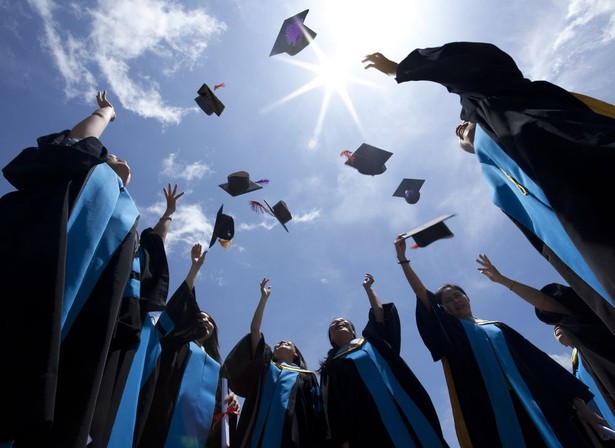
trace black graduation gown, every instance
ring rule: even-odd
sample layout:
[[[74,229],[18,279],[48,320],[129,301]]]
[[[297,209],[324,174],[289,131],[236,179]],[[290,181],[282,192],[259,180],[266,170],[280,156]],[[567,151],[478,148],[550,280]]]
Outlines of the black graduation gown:
[[[455,425],[459,442],[462,447],[496,447],[502,445],[489,395],[472,347],[460,321],[446,312],[441,306],[435,304],[435,296],[429,291],[432,307],[428,310],[417,297],[416,319],[420,335],[435,361],[442,360],[455,420]],[[593,397],[588,388],[560,365],[514,330],[501,322],[495,322],[496,326],[502,331],[515,364],[532,395],[563,447],[576,447],[591,446],[587,441],[586,436],[579,428],[571,402],[576,396],[587,402]],[[519,422],[528,447],[545,446],[543,441],[515,394],[511,394]]]
[[[67,224],[74,207],[94,168],[106,161],[107,150],[99,140],[92,137],[84,139],[72,146],[63,146],[52,143],[69,131],[64,132],[39,138],[38,147],[26,148],[3,169],[4,176],[18,189],[0,198],[0,251],[5,255],[0,270],[4,301],[0,321],[1,337],[0,358],[7,364],[0,371],[0,441],[15,440],[15,446],[80,447],[85,446],[104,367],[124,290],[130,275],[136,240],[136,220],[125,223],[130,229],[112,255],[66,337],[61,342],[61,325],[67,240]],[[118,189],[118,182],[108,187]]]
[[[583,359],[583,363],[586,369],[592,376],[611,411],[615,414],[615,337],[595,314],[583,302],[578,300],[577,295],[573,289],[564,285],[553,283],[543,287],[541,291],[552,297],[571,311],[574,315],[568,315],[535,309],[538,318],[549,325],[558,325],[565,329],[568,337]]]
[[[331,359],[338,350],[332,348],[321,370],[321,382],[328,424],[332,446],[338,446],[346,440],[351,446],[378,447],[394,447],[375,402],[357,370],[354,362],[348,359]],[[401,332],[399,316],[393,303],[383,305],[386,317],[382,323],[377,323],[370,307],[368,323],[363,331],[363,337],[372,344],[388,365],[403,389],[427,419],[440,439],[442,446],[448,446],[443,437],[438,417],[429,395],[404,360],[400,357],[401,343]],[[415,435],[409,422],[405,421],[406,426],[411,434]],[[416,447],[422,445],[415,438]]]
[[[239,417],[235,437],[232,443],[232,447],[244,447],[249,445],[258,415],[258,410],[261,399],[261,390],[263,386],[264,376],[272,360],[272,352],[270,346],[265,343],[264,335],[259,342],[256,355],[252,357],[251,338],[249,333],[238,342],[228,355],[221,370],[222,374],[228,378],[229,388],[238,395],[245,398]],[[299,373],[293,387],[286,411],[282,432],[281,447],[316,447],[321,446],[324,439],[324,417],[320,398],[318,381],[314,372],[308,373]],[[262,446],[259,440],[258,447]],[[306,366],[300,366],[303,370]]]
[[[543,191],[563,227],[611,299],[615,301],[615,237],[611,223],[615,208],[613,201],[603,201],[603,193],[611,190],[611,167],[615,165],[615,120],[596,113],[567,91],[546,81],[531,81],[524,78],[511,57],[492,44],[481,43],[455,42],[440,47],[414,50],[398,65],[397,82],[425,80],[441,84],[450,92],[460,95],[462,119],[477,123]],[[585,294],[585,289],[576,285],[568,276],[567,281],[615,334],[615,308],[597,294]],[[555,262],[554,267],[559,270],[563,267]]]

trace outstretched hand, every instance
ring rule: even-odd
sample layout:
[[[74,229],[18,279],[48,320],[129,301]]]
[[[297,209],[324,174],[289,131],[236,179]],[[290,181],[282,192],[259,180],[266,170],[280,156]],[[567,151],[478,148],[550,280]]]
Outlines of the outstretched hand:
[[[396,76],[398,64],[394,61],[390,60],[380,53],[378,52],[376,53],[370,54],[365,57],[362,62],[367,65],[363,68],[367,69],[370,68],[374,68],[390,76]]]
[[[374,282],[375,281],[373,276],[369,273],[366,273],[363,282],[363,286],[366,288],[371,288]]]
[[[403,260],[407,257],[405,256],[406,250],[406,240],[401,235],[403,234],[399,234],[394,242],[396,253],[398,260]]]
[[[203,265],[205,258],[207,254],[207,251],[202,252],[202,245],[199,243],[197,243],[192,246],[191,253],[191,257],[192,265],[199,268]]]
[[[167,189],[163,187],[163,191],[165,196],[166,202],[166,210],[163,216],[169,216],[173,214],[176,210],[176,203],[177,199],[178,199],[184,195],[184,192],[177,194],[177,185],[176,183],[172,189],[170,182]]]
[[[503,276],[491,262],[488,257],[484,254],[479,254],[479,258],[475,261],[481,265],[477,270],[484,275],[492,281],[499,283]]]
[[[268,299],[270,295],[271,291],[271,286],[267,286],[267,284],[269,280],[268,278],[263,278],[260,284],[261,298],[262,299],[263,298]]]
[[[235,393],[231,392],[229,392],[229,393],[225,399],[224,398],[224,402],[230,410],[231,409],[232,409],[238,413],[240,410],[240,404],[238,399]]]
[[[98,90],[96,98],[100,109],[101,108],[110,107],[112,111],[112,115],[111,116],[110,121],[114,121],[116,117],[115,110],[112,104],[107,100],[106,95],[107,94],[106,90],[103,90],[102,93]]]

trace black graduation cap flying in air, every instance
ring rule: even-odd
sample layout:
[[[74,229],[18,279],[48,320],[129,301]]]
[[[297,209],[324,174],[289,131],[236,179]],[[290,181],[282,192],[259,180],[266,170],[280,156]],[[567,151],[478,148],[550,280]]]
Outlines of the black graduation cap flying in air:
[[[425,181],[426,180],[420,179],[414,179],[404,178],[399,185],[393,194],[393,196],[398,197],[403,197],[408,204],[413,204],[417,203],[420,198],[420,193],[419,191]]]
[[[450,238],[453,237],[453,233],[449,229],[443,221],[447,219],[455,215],[456,214],[449,214],[447,215],[443,215],[400,235],[400,237],[405,239],[412,237],[416,244],[411,248],[415,249],[419,247],[425,247],[434,242],[440,239]]]
[[[211,115],[215,112],[219,117],[223,111],[225,107],[224,105],[207,85],[204,83],[198,91],[198,96],[194,99],[199,106],[207,115]]]
[[[263,185],[269,182],[266,178],[255,182],[250,180],[249,173],[245,171],[239,171],[229,174],[227,177],[227,182],[219,185],[223,189],[232,196],[237,196],[261,189]]]
[[[293,56],[302,51],[305,47],[309,45],[316,35],[314,31],[304,25],[304,21],[309,9],[306,10],[296,15],[285,20],[282,25],[276,40],[269,56],[271,56],[282,53],[286,53]]]
[[[234,219],[230,216],[223,213],[223,206],[222,204],[219,210],[218,210],[215,222],[213,228],[211,239],[209,245],[210,249],[215,243],[218,238],[220,243],[223,247],[227,247],[230,245],[231,241],[234,236]]]
[[[249,203],[253,211],[260,213],[267,213],[272,216],[276,218],[286,231],[289,232],[285,224],[293,218],[285,202],[282,200],[278,201],[272,208],[264,199],[265,205],[266,203],[268,210],[262,204],[257,201],[250,201]]]
[[[349,150],[342,151],[341,155],[347,157],[345,164],[357,169],[361,174],[370,175],[376,175],[384,173],[386,170],[385,162],[393,155],[393,153],[365,143],[363,143],[356,151],[352,152],[348,151]]]

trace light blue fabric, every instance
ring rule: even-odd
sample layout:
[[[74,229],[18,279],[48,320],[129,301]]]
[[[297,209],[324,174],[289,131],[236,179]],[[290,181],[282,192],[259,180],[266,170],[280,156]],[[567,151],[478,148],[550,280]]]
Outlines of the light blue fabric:
[[[606,402],[600,390],[591,374],[587,370],[580,355],[577,355],[578,365],[575,374],[576,377],[588,386],[589,390],[594,394],[594,399],[592,400],[595,404],[596,410],[607,421],[609,428],[615,428],[615,416]],[[591,401],[587,404],[590,405]]]
[[[62,341],[66,336],[93,290],[100,276],[118,247],[129,233],[139,216],[137,209],[127,190],[123,188],[121,180],[106,163],[101,163],[93,169],[74,207],[68,222],[64,296],[62,314]]]
[[[480,163],[484,178],[492,190],[492,202],[502,210],[522,224],[527,229],[533,233],[555,253],[560,259],[609,303],[615,307],[615,301],[610,298],[571,240],[558,219],[541,189],[518,166],[480,127],[476,126],[474,141],[475,151]],[[502,169],[526,189],[528,195],[523,195],[517,186],[503,174]]]

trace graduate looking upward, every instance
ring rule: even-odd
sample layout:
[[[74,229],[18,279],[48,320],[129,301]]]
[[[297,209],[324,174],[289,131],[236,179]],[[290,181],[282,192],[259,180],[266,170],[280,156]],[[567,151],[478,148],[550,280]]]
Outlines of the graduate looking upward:
[[[263,278],[260,284],[260,298],[251,322],[250,333],[240,340],[227,356],[222,370],[228,375],[229,388],[245,399],[237,428],[237,447],[323,447],[325,424],[318,381],[314,372],[307,369],[305,361],[296,345],[286,340],[279,341],[272,350],[261,331],[261,325],[265,308],[271,293],[271,287],[267,285],[269,278]]]
[[[615,164],[615,107],[593,98],[569,92],[547,81],[531,81],[524,76],[510,56],[491,43],[453,42],[439,47],[416,49],[398,64],[377,52],[364,57],[365,68],[373,68],[394,77],[398,83],[422,80],[436,82],[460,97],[462,123],[454,130],[464,151],[476,154],[485,180],[492,189],[492,200],[520,229],[535,247],[554,267],[615,335],[615,233],[611,218],[615,213],[615,202],[603,199],[604,193],[612,190],[611,169]]]
[[[416,296],[416,319],[419,332],[434,361],[441,361],[446,379],[459,443],[463,447],[541,447],[590,447],[600,443],[602,418],[591,411],[586,405],[593,397],[587,386],[517,332],[502,322],[479,319],[473,315],[469,297],[459,285],[445,284],[434,293],[426,288],[406,257],[406,241],[399,235],[394,243],[397,257],[406,279]]]
[[[370,303],[368,322],[362,333],[363,338],[357,338],[354,324],[343,318],[335,318],[329,325],[328,336],[332,347],[321,367],[321,384],[329,432],[328,436],[331,446],[350,447],[362,446],[377,447],[417,447],[432,448],[449,446],[443,437],[438,417],[429,396],[410,368],[400,356],[401,344],[401,326],[396,307],[393,303],[382,304],[373,286],[374,277],[367,272],[363,280],[363,286]]]

